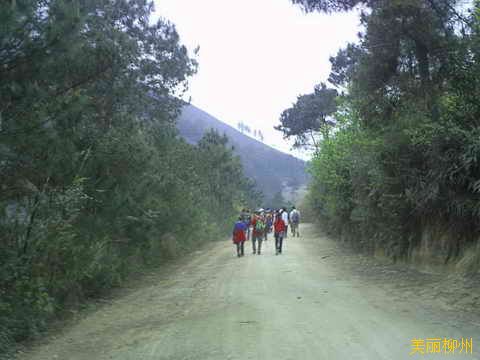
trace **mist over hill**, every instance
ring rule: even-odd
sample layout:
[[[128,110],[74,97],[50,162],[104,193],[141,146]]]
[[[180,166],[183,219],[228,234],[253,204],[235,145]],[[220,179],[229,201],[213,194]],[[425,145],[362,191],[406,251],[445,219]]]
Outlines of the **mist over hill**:
[[[264,194],[267,202],[280,191],[286,199],[295,200],[295,196],[307,183],[308,179],[305,162],[291,155],[281,152],[250,137],[192,105],[185,105],[177,123],[180,134],[188,143],[197,143],[206,131],[212,128],[217,130],[221,134],[225,133],[234,147],[236,153],[240,156],[246,175],[256,181],[258,187]]]

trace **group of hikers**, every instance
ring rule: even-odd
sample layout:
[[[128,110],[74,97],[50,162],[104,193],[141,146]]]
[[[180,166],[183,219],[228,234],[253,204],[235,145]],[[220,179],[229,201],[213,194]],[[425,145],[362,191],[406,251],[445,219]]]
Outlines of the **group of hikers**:
[[[246,241],[251,239],[253,254],[261,255],[262,246],[262,242],[268,240],[268,234],[273,231],[275,240],[275,254],[278,255],[282,253],[283,239],[287,237],[289,227],[293,237],[299,237],[300,212],[293,206],[290,212],[284,207],[280,209],[258,209],[252,213],[249,209],[243,209],[234,226],[232,239],[236,247],[238,257],[244,256],[244,245]]]

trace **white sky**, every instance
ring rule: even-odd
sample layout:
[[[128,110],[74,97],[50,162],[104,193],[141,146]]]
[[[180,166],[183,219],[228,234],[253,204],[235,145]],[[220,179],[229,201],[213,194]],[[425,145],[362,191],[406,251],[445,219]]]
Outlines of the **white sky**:
[[[265,143],[281,150],[303,158],[308,156],[304,153],[290,150],[291,145],[283,139],[281,133],[272,128],[279,123],[280,112],[294,104],[298,94],[312,93],[314,85],[327,80],[330,70],[329,58],[348,42],[356,41],[356,35],[360,28],[358,15],[354,13],[329,14],[306,14],[288,0],[155,0],[156,15],[168,19],[176,25],[182,43],[192,51],[198,44],[201,48],[197,58],[199,62],[199,71],[190,81],[190,89],[186,97],[191,96],[193,104],[224,122],[236,127],[241,120],[253,129],[260,129],[265,137]]]

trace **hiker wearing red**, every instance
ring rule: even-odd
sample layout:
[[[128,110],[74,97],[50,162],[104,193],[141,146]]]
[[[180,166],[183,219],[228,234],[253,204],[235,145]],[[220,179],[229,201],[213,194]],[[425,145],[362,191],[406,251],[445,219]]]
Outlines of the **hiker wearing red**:
[[[237,256],[239,257],[244,256],[244,243],[246,240],[246,234],[247,226],[243,220],[242,217],[239,217],[238,221],[235,223],[232,236],[232,240],[235,245],[236,243],[237,252]]]
[[[278,211],[275,217],[274,228],[275,245],[276,251],[276,255],[281,254],[282,252],[282,248],[284,235],[287,229],[284,221],[281,215]]]

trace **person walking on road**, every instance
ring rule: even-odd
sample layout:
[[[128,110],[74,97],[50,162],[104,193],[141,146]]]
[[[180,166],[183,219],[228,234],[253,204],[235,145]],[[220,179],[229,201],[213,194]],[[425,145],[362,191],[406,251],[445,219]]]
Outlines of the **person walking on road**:
[[[250,210],[248,209],[243,209],[241,215],[242,220],[243,220],[246,225],[246,240],[250,240],[250,229],[251,217]]]
[[[236,244],[237,256],[239,257],[244,256],[244,244],[246,240],[246,234],[247,226],[242,218],[242,216],[240,216],[234,226],[232,238],[234,244]]]
[[[267,241],[268,239],[268,234],[271,232],[273,224],[273,216],[270,210],[267,210],[265,217],[265,236],[264,240]]]
[[[293,238],[294,237],[296,236],[299,237],[299,227],[300,217],[300,213],[293,205],[292,210],[289,215],[290,225]]]
[[[283,222],[284,222],[285,228],[284,238],[287,238],[289,222],[289,214],[285,207],[283,207],[281,215]]]
[[[259,214],[261,213],[257,211],[253,218],[251,225],[252,225],[252,242],[253,254],[257,254],[260,255],[261,253],[261,249],[262,243],[264,236],[265,223],[263,217]],[[257,246],[257,241],[258,243],[258,249]]]
[[[282,217],[282,213],[278,212],[275,217],[274,227],[275,247],[276,251],[276,255],[280,254],[282,253],[283,239],[286,232],[285,222],[284,221]]]

